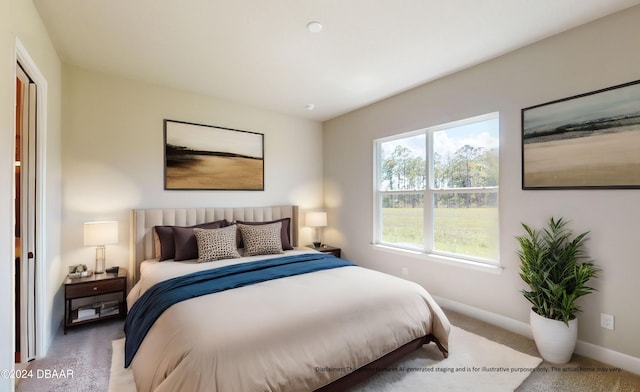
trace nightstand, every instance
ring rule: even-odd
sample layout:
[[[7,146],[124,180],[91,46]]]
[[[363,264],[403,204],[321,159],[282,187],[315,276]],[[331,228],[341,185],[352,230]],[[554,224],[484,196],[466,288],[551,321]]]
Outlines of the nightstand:
[[[69,327],[90,323],[107,319],[126,317],[127,270],[121,267],[117,273],[104,273],[82,278],[67,278],[64,283],[65,299],[64,335]],[[108,294],[115,299],[104,299],[99,297]]]
[[[315,250],[319,251],[323,253],[328,253],[333,255],[336,257],[340,258],[341,256],[341,248],[338,248],[327,245],[322,245],[319,247],[315,247],[311,245],[310,247]]]

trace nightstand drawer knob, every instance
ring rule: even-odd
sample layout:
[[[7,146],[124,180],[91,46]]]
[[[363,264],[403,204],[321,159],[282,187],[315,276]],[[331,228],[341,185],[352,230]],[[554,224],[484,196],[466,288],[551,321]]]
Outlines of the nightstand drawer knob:
[[[96,291],[97,291],[98,288],[97,287],[93,287],[93,290]]]

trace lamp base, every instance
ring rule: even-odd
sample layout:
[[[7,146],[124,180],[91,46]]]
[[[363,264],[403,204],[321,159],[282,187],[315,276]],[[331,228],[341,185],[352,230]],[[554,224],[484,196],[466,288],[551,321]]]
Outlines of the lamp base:
[[[105,267],[105,246],[97,246],[96,249],[96,258],[94,274],[100,274],[104,273]]]
[[[320,242],[313,242],[314,249],[315,248],[320,248],[322,245],[322,243]]]

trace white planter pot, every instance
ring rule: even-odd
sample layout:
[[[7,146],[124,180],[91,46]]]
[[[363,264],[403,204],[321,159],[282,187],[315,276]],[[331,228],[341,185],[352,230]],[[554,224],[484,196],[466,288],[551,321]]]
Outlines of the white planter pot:
[[[564,322],[543,317],[531,310],[530,317],[530,323],[534,339],[538,350],[543,359],[549,362],[557,364],[563,364],[569,362],[574,351],[577,339],[577,331],[578,327],[577,318],[569,321],[568,327]]]

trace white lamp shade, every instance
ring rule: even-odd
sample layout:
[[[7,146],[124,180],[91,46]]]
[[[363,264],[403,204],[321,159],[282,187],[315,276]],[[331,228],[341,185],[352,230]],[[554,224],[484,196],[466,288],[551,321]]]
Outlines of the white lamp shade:
[[[306,226],[311,227],[323,227],[327,226],[327,212],[307,212],[305,215],[305,220]]]
[[[118,243],[118,221],[101,221],[99,222],[88,222],[84,223],[84,246],[99,246]]]

